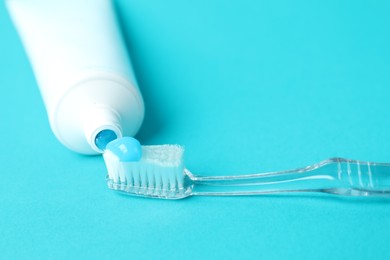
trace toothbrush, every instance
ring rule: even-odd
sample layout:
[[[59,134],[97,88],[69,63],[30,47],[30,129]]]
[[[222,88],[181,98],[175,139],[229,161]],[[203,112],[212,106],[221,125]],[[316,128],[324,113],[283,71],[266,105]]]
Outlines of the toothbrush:
[[[196,176],[184,167],[184,147],[177,145],[167,145],[141,146],[137,140],[129,137],[113,140],[108,144],[103,155],[108,170],[107,183],[109,188],[126,193],[130,195],[166,199],[180,199],[195,195],[212,196],[234,196],[285,193],[317,192],[336,195],[355,196],[371,196],[390,197],[390,163],[377,163],[339,158],[333,158],[302,168],[284,171],[232,176]]]

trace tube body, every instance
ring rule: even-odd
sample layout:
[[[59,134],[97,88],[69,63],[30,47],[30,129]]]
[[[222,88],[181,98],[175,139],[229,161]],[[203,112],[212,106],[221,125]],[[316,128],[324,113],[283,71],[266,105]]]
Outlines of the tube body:
[[[138,130],[142,123],[144,115],[144,105],[118,24],[112,4],[110,0],[85,0],[81,1],[71,0],[52,1],[48,0],[8,0],[7,5],[16,28],[22,40],[31,64],[43,98],[52,130],[61,143],[73,151],[85,154],[95,154],[102,151],[95,145],[95,136],[103,130],[113,130],[119,138],[124,135],[133,136]]]

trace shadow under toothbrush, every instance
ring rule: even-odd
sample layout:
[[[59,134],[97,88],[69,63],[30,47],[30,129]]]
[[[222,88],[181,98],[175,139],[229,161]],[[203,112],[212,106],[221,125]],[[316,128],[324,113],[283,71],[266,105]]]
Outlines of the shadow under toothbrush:
[[[142,55],[139,55],[140,51],[138,51],[134,40],[137,37],[133,37],[132,32],[126,22],[125,15],[115,0],[113,4],[117,19],[124,41],[126,45],[130,61],[131,61],[133,68],[145,105],[145,115],[143,123],[136,137],[142,143],[146,143],[159,132],[160,132],[163,127],[163,121],[158,109],[160,105],[158,97],[154,93],[152,83],[148,80],[151,76],[147,74],[147,65],[142,58]]]
[[[226,203],[226,199],[230,201],[243,199],[250,200],[274,200],[295,201],[299,200],[331,202],[334,203],[348,203],[355,204],[374,205],[378,205],[390,202],[387,198],[377,197],[372,197],[368,198],[356,196],[338,196],[330,194],[324,194],[316,192],[311,193],[309,192],[295,193],[263,194],[259,195],[243,196],[189,196],[183,199],[176,199],[162,200],[158,198],[152,198],[143,196],[139,196],[119,191],[116,191],[115,194],[119,197],[127,199],[133,199],[149,201],[158,201],[172,203],[180,203],[197,199],[210,199],[214,201],[219,199],[222,203]]]

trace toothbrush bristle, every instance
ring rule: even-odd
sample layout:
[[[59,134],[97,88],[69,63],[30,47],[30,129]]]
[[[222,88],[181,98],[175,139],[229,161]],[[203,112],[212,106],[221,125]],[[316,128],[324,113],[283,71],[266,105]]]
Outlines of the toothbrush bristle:
[[[121,162],[118,157],[110,151],[106,151],[103,156],[107,167],[108,173],[107,181],[109,188],[126,192],[131,194],[155,197],[165,197],[165,198],[181,196],[185,193],[184,180],[184,162],[183,158],[184,150],[183,146],[173,145],[157,145],[153,146],[142,146],[142,156],[140,161],[136,162]]]

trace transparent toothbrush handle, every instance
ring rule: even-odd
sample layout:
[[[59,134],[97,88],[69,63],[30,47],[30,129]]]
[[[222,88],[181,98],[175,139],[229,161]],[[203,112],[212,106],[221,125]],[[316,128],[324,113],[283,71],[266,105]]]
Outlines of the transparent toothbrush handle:
[[[231,176],[215,176],[205,177],[193,175],[187,171],[186,173],[189,178],[189,184],[192,189],[192,195],[225,196],[233,196],[296,192],[321,192],[339,195],[356,196],[373,196],[390,197],[390,163],[379,163],[367,162],[337,158],[332,158],[310,166],[293,170],[245,175]]]

